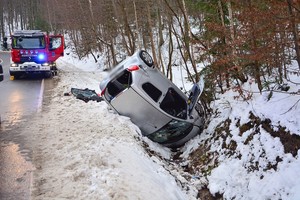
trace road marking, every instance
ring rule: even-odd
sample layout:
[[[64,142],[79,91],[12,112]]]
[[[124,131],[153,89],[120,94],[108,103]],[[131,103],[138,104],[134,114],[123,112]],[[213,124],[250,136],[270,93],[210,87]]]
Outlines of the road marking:
[[[0,64],[4,63],[3,62],[2,58],[1,60],[0,58]]]
[[[38,100],[38,104],[37,111],[38,113],[41,112],[42,108],[43,97],[44,89],[44,79],[42,79],[40,92],[39,95]]]

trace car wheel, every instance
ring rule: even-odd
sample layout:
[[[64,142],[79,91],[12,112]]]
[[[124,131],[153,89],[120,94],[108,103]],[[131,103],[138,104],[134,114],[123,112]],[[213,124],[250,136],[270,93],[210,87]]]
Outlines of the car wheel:
[[[153,60],[149,53],[147,53],[147,52],[142,50],[140,53],[140,55],[141,59],[145,62],[144,63],[150,67],[153,67]]]

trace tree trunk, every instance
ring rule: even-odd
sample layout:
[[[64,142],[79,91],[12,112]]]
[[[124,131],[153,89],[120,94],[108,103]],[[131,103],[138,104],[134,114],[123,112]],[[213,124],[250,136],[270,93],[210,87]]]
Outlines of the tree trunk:
[[[46,4],[48,16],[48,22],[50,25],[50,31],[53,32],[53,28],[51,16],[51,9],[49,9],[49,3],[47,0]]]
[[[161,14],[159,6],[157,9],[157,13],[158,29],[158,64],[160,69],[163,73],[164,75],[165,73],[165,68],[162,56],[162,51],[161,49],[164,43],[163,30],[162,23],[162,19]],[[160,4],[161,6],[161,1]],[[171,44],[171,41],[170,42]]]
[[[152,29],[153,29],[151,17],[150,12],[150,8],[149,1],[147,1],[147,13],[148,27],[149,31],[150,41],[152,52],[152,53],[154,64],[156,67],[158,63],[157,64],[157,59],[155,47],[153,34]]]
[[[124,1],[122,1],[122,4],[120,4],[122,19],[123,17],[124,27],[124,32],[126,37],[127,37],[129,49],[130,50],[129,55],[132,55],[135,51],[136,50],[135,43],[135,38],[133,33],[130,27],[130,25],[128,21],[128,17],[126,11],[126,2]]]
[[[170,39],[168,49],[169,56],[169,60],[167,66],[167,72],[166,74],[168,78],[170,78],[171,81],[172,79],[172,60],[174,49],[173,41],[172,36],[172,26],[173,25],[169,24],[169,41]],[[170,20],[169,23],[171,22]]]
[[[256,60],[255,59],[253,68],[254,67],[253,71],[254,73],[254,77],[258,86],[258,88],[261,94],[262,88],[263,90],[261,79],[260,66],[258,61]],[[250,42],[252,50],[251,54],[252,53],[256,58],[255,51],[257,48],[255,32],[256,29],[255,28],[254,22],[250,21]],[[248,5],[250,9],[250,13],[253,9],[252,8],[252,1],[250,0],[248,0]]]
[[[200,79],[199,75],[195,61],[193,51],[193,45],[190,40],[191,40],[192,36],[191,37],[191,32],[189,20],[187,11],[186,7],[185,2],[186,1],[182,0],[184,20],[184,33],[183,31],[184,37],[184,41],[186,49],[187,52],[191,62],[195,75],[195,80],[197,83]]]
[[[2,39],[5,37],[5,30],[4,21],[3,14],[0,16],[1,33]],[[4,2],[0,1],[0,6],[1,12],[4,13],[4,10],[3,3]]]
[[[298,26],[295,21],[295,17],[294,12],[292,7],[292,3],[291,0],[287,0],[288,4],[288,7],[290,16],[290,20],[293,36],[294,43],[296,54],[296,59],[298,64],[299,70],[300,68],[300,56],[299,41],[298,30]]]
[[[139,27],[137,14],[137,10],[135,0],[133,0],[134,9],[135,19],[136,28],[135,35],[136,39],[137,37],[138,49],[141,49],[142,48],[142,44],[141,37],[139,31]]]

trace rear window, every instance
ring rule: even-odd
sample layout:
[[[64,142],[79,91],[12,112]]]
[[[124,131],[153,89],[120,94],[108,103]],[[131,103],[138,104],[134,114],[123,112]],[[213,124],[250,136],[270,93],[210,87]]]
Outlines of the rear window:
[[[120,93],[126,89],[131,86],[132,82],[132,79],[130,71],[124,70],[119,77],[115,79],[108,83],[105,94],[105,98],[109,101],[111,100],[115,97]]]
[[[142,86],[143,89],[156,103],[162,94],[162,92],[160,90],[150,83],[144,83]]]

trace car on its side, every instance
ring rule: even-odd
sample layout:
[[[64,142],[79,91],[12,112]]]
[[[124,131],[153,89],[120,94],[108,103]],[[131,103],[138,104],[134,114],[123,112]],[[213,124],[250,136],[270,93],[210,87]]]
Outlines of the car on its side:
[[[130,117],[131,121],[139,127],[143,135],[155,142],[171,148],[176,148],[181,146],[196,135],[202,132],[205,119],[203,109],[199,101],[199,97],[203,89],[200,83],[195,84],[190,92],[189,97],[185,95],[182,91],[155,67],[152,57],[145,50],[140,50],[117,65],[109,72],[107,77],[102,80],[100,84],[101,95],[107,104],[114,110],[121,115]]]

